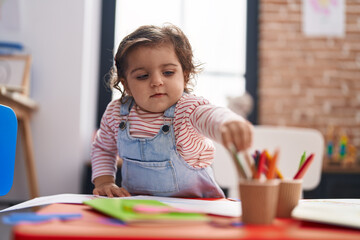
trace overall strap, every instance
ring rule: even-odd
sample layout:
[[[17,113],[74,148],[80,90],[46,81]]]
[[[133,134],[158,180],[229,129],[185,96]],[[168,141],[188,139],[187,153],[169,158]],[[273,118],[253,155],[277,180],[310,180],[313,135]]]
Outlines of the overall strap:
[[[170,107],[164,112],[164,116],[167,118],[174,118],[175,113],[176,103]]]
[[[134,101],[133,97],[127,96],[121,101],[120,114],[122,116],[127,116],[129,114],[132,107],[134,103]]]
[[[174,118],[176,106],[177,103],[176,103],[173,105],[164,112],[164,116],[168,118]],[[183,96],[189,93],[183,92],[182,95]]]

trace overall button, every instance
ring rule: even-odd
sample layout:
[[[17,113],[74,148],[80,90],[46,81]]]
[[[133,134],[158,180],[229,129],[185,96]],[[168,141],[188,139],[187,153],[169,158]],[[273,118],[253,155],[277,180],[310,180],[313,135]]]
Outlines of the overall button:
[[[165,133],[167,133],[170,129],[169,125],[165,125],[162,127],[162,131]]]
[[[126,126],[126,123],[124,121],[119,124],[119,128],[122,130],[124,130]]]

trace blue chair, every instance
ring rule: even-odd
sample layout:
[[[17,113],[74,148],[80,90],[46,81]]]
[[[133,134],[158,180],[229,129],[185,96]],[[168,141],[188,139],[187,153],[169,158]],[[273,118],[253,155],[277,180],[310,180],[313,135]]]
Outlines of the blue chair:
[[[6,195],[10,190],[12,186],[13,182],[14,173],[15,157],[16,148],[17,134],[18,124],[16,115],[12,109],[4,105],[0,105],[0,196]]]

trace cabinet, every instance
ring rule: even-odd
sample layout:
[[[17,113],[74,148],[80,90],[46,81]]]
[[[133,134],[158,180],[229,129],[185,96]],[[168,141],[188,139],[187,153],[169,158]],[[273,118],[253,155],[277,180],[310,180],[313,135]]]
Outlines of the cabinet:
[[[314,190],[308,191],[304,191],[304,198],[360,198],[360,172],[355,167],[350,170],[328,169],[324,169],[321,179],[320,184]]]

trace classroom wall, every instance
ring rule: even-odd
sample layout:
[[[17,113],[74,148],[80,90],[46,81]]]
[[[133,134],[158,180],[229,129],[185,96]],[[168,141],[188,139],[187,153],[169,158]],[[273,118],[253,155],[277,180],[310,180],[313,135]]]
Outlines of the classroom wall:
[[[326,136],[327,126],[333,125],[345,130],[350,142],[360,149],[360,7],[360,1],[350,0],[345,1],[346,20],[344,37],[307,37],[302,32],[302,0],[261,0],[259,14],[259,124],[307,127],[319,129]]]
[[[9,40],[23,43],[31,54],[33,59],[31,78],[31,91],[30,95],[39,105],[39,110],[34,113],[31,123],[37,174],[41,196],[64,193],[79,193],[84,162],[89,160],[89,155],[92,135],[95,128],[95,112],[97,100],[96,91],[98,75],[101,0],[30,0],[19,0],[20,18],[20,29],[16,31],[7,31],[1,28],[0,41]],[[18,148],[16,153],[15,176],[14,184],[9,194],[0,198],[21,201],[29,198],[21,139],[19,134]]]

